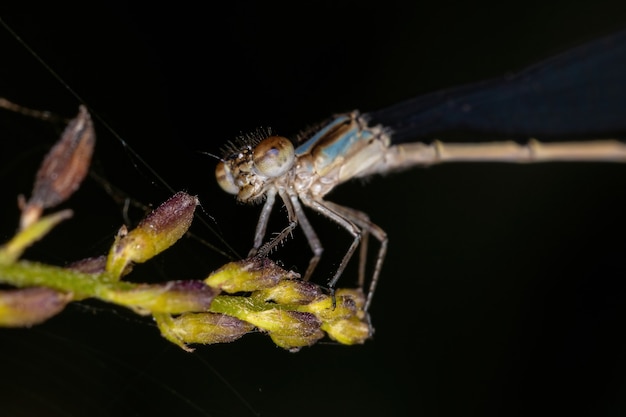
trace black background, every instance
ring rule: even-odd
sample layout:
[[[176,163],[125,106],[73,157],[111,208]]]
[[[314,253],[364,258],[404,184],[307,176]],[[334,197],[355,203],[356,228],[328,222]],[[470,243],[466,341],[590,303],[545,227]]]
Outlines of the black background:
[[[316,345],[293,355],[274,346],[268,338],[255,333],[229,345],[201,346],[191,355],[164,341],[150,322],[94,301],[74,305],[47,323],[28,330],[0,330],[0,410],[4,416],[89,416],[198,415],[202,416],[381,415],[535,415],[539,411],[569,415],[616,416],[626,413],[626,346],[622,336],[626,322],[625,244],[626,166],[606,164],[549,164],[536,166],[453,164],[346,184],[329,196],[331,200],[361,209],[389,233],[389,252],[371,312],[376,335],[363,346]],[[201,7],[181,4],[143,8],[111,3],[69,8],[56,2],[51,10],[1,11],[1,16],[64,82],[63,86],[5,30],[0,31],[0,95],[19,103],[72,117],[80,101],[64,87],[69,86],[173,187],[200,195],[204,218],[225,240],[198,223],[193,231],[222,250],[248,251],[259,209],[238,205],[213,183],[214,159],[197,151],[217,153],[224,141],[263,125],[287,136],[338,111],[371,110],[429,91],[504,74],[595,37],[625,27],[626,9],[620,2],[466,3],[316,2],[312,5],[238,1]],[[69,203],[77,215],[27,253],[29,258],[60,264],[105,251],[122,220],[122,209],[90,180]],[[1,112],[2,239],[9,238],[17,222],[16,194],[29,192],[35,166],[62,126]],[[99,121],[96,166],[113,185],[146,204],[163,201],[170,193]],[[229,259],[190,240],[149,264],[136,269],[140,280],[199,279]],[[322,218],[311,216],[326,248],[318,282],[325,282],[350,241],[344,232]],[[298,234],[273,256],[292,268],[303,269],[310,252]],[[353,270],[349,270],[341,285],[352,285]],[[285,222],[278,214],[273,224],[277,231]]]

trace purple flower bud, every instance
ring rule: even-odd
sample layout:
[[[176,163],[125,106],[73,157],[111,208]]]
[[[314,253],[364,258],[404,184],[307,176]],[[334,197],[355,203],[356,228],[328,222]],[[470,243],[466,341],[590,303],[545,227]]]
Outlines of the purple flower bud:
[[[62,311],[67,304],[72,300],[72,295],[47,288],[39,287],[28,288],[0,291],[0,326],[9,327],[29,327],[43,322]]]

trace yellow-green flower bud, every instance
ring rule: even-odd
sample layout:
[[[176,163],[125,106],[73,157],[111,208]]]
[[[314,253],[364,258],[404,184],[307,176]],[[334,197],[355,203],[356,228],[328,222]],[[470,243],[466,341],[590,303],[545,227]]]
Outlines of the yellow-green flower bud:
[[[201,281],[172,281],[162,284],[140,284],[129,290],[111,289],[104,297],[109,301],[126,306],[142,314],[155,313],[162,313],[177,314],[187,312],[200,312],[208,310],[214,298],[219,292],[212,288],[207,286]]]
[[[233,317],[226,315],[214,313],[186,313],[174,318],[171,331],[179,337],[184,343],[193,344],[203,344],[226,343],[234,341],[253,330],[254,326],[251,324]]]
[[[275,286],[255,293],[254,296],[266,301],[272,301],[279,304],[306,304],[311,302],[322,295],[320,287],[308,281],[303,281],[299,279],[286,279],[277,283]]]
[[[340,288],[334,293],[338,298],[343,296],[351,298],[353,300],[355,307],[357,311],[361,315],[361,319],[364,314],[363,309],[365,305],[366,298],[364,293],[362,289],[358,288],[354,288],[350,289],[346,288]]]
[[[357,314],[354,300],[348,296],[335,296],[335,304],[333,307],[333,301],[331,296],[322,296],[313,302],[298,308],[301,311],[306,311],[315,314],[320,320],[324,321],[335,320],[353,317]]]
[[[308,335],[301,335],[297,334],[295,335],[287,333],[270,333],[269,335],[272,340],[277,346],[293,352],[298,352],[302,347],[311,346],[324,337],[325,335],[323,331],[318,329],[316,332]]]
[[[320,328],[321,322],[315,315],[309,313],[275,309],[255,312],[248,312],[241,318],[253,324],[260,329],[269,332],[274,332],[284,334],[300,335],[304,336],[312,334]]]
[[[321,321],[314,315],[309,313],[283,310],[277,309],[263,311],[247,313],[243,319],[253,324],[261,330],[267,332],[275,343],[280,347],[291,351],[295,351],[304,346],[308,346],[312,345],[325,336],[320,329]]]
[[[361,344],[365,342],[372,334],[372,330],[367,322],[354,317],[347,319],[342,319],[323,323],[321,327],[328,335],[332,339],[340,343],[348,345]]]
[[[125,228],[121,229],[108,255],[106,270],[115,278],[119,278],[123,275],[126,268],[131,262],[142,263],[167,249],[185,234],[190,226],[194,216],[195,208],[199,203],[197,197],[179,192],[162,204],[139,223],[137,227],[128,233]]]
[[[205,283],[210,286],[229,293],[245,292],[249,292],[261,290],[273,287],[278,284],[281,280],[297,278],[298,274],[283,269],[267,258],[255,257],[251,257],[240,261],[228,263],[213,273],[205,279]]]

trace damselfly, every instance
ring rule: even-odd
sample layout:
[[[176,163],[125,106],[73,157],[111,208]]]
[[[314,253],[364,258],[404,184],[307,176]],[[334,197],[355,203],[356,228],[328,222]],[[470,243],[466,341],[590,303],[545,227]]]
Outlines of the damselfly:
[[[444,164],[433,169],[399,173],[390,178],[372,178],[365,189],[354,183],[334,189],[332,200],[364,209],[390,234],[390,245],[373,309],[378,329],[375,342],[356,348],[326,346],[287,358],[265,340],[200,350],[190,357],[155,342],[154,330],[115,319],[107,326],[109,315],[66,317],[49,327],[3,334],[2,353],[7,387],[3,409],[49,414],[51,406],[69,415],[162,413],[166,410],[193,415],[317,414],[338,409],[364,414],[493,414],[519,403],[518,413],[530,414],[538,406],[570,411],[619,409],[624,350],[619,338],[623,314],[624,167],[611,164],[552,164],[525,166],[474,164]],[[286,20],[284,4],[228,2],[218,15],[194,12],[188,8],[138,8],[132,21],[123,8],[84,8],[78,20],[73,13],[39,14],[15,22],[21,36],[149,162],[177,188],[195,192],[230,242],[242,250],[254,227],[245,216],[256,209],[234,206],[209,177],[210,161],[185,149],[215,152],[225,139],[267,122],[283,134],[337,111],[380,108],[422,92],[502,73],[613,27],[623,18],[605,2],[526,5],[514,9],[486,4],[400,3],[394,13],[392,3],[319,2],[296,10]],[[2,92],[22,104],[71,116],[80,103],[19,48],[13,38],[4,33]],[[126,152],[115,148],[102,159],[114,165],[107,178],[141,201],[161,201],[150,194],[153,187],[141,164],[119,179],[117,166],[128,161]],[[344,231],[323,230],[326,220],[309,217],[327,249],[315,274],[318,280],[334,270],[323,263],[333,259],[333,240],[344,249]],[[84,199],[95,218],[78,223],[85,229],[104,224],[119,225],[119,218],[107,223],[99,213],[108,206]],[[309,258],[309,247],[294,238],[275,256],[291,266],[294,247]],[[224,260],[204,247],[190,264]],[[210,362],[241,395],[234,396],[204,362]],[[100,153],[112,137],[99,125]],[[176,269],[162,274],[170,278],[199,276]],[[42,141],[44,136],[31,130],[26,139]],[[2,189],[13,208],[15,193]],[[252,405],[253,413],[240,403],[243,396]]]
[[[331,190],[349,180],[419,166],[448,162],[508,162],[521,163],[567,161],[626,162],[626,145],[615,138],[626,132],[626,30],[576,48],[527,69],[515,75],[461,87],[416,98],[385,109],[363,114],[357,111],[337,115],[313,128],[306,130],[293,140],[261,131],[238,139],[225,147],[223,157],[216,170],[217,181],[225,191],[236,195],[239,201],[249,203],[265,200],[256,229],[252,254],[264,243],[269,217],[278,194],[286,207],[290,224],[278,236],[287,237],[299,223],[313,253],[304,277],[310,279],[322,255],[323,246],[305,214],[303,205],[329,218],[349,232],[353,240],[328,284],[331,293],[360,242],[362,250],[359,268],[359,283],[363,287],[368,235],[373,235],[380,244],[364,310],[370,306],[387,248],[388,238],[383,229],[371,222],[367,214],[323,199]],[[507,136],[512,139],[528,139],[523,145],[515,141],[474,143],[446,143],[434,138],[451,133],[462,133]],[[541,142],[537,141],[581,137],[588,140],[573,142]]]

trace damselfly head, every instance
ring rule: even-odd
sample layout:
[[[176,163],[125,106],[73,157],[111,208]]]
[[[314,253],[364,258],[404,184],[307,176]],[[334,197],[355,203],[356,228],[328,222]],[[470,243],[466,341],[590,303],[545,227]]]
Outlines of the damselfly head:
[[[224,157],[218,164],[216,168],[216,175],[217,181],[221,188],[228,193],[237,195],[238,200],[246,203],[258,201],[263,198],[267,187],[272,185],[277,180],[291,169],[295,160],[295,149],[291,141],[287,137],[271,135],[269,129],[265,131],[265,136],[261,136],[259,130],[251,134],[237,138],[235,142],[229,142],[224,149],[226,152]]]

